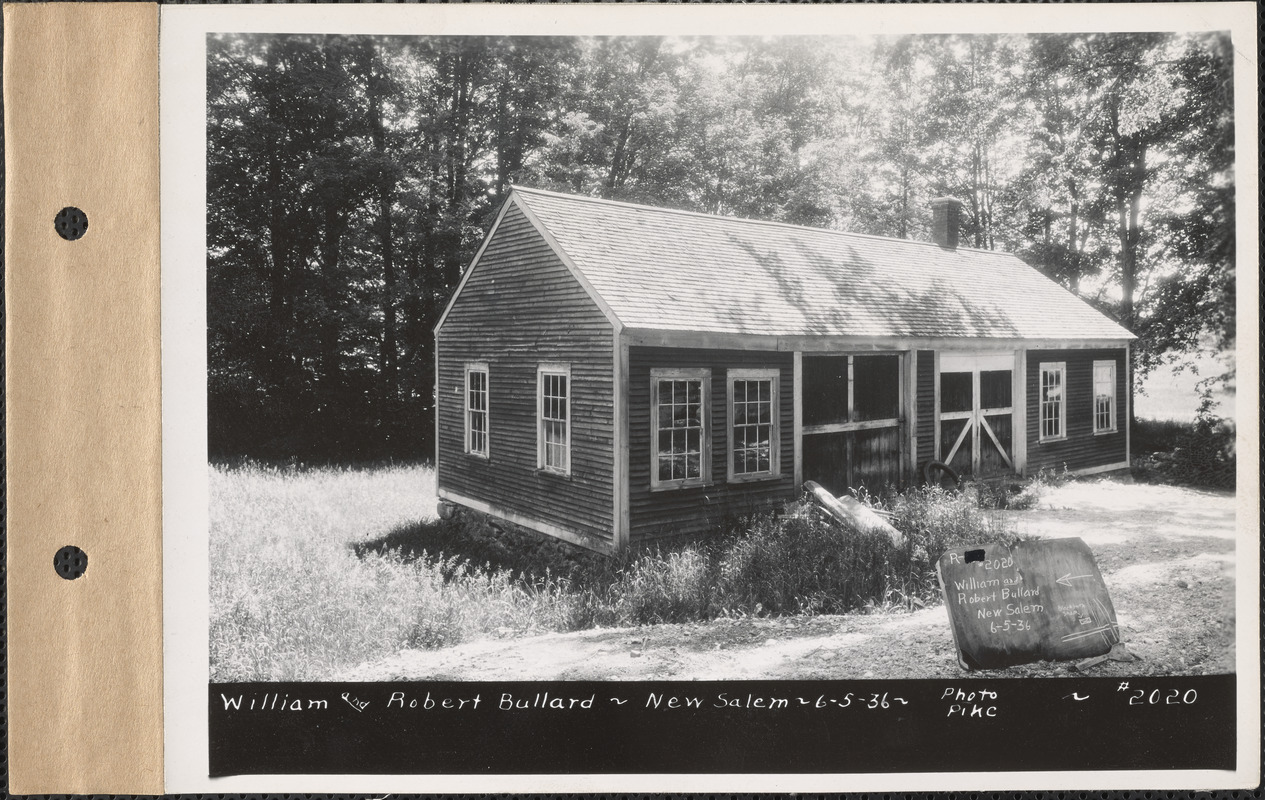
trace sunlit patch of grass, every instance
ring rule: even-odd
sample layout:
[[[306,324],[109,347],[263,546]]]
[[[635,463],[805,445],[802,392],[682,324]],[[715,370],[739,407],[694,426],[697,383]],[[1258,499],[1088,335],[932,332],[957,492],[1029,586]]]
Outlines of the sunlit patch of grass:
[[[303,469],[248,465],[232,468],[210,467],[210,644],[212,680],[309,680],[326,676],[338,667],[400,647],[413,620],[407,601],[419,592],[415,571],[385,553],[357,559],[348,543],[383,535],[401,525],[434,517],[435,507],[434,471],[424,466],[395,466],[368,470],[331,468]]]

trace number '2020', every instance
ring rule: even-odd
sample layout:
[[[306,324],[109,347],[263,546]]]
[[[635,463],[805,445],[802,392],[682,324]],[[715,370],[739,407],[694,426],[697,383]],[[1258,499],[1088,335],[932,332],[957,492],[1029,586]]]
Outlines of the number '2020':
[[[1166,697],[1161,689],[1152,690],[1149,694],[1144,690],[1140,689],[1134,695],[1129,698],[1129,705],[1154,705],[1165,704],[1169,705],[1182,704],[1192,704],[1196,702],[1197,696],[1197,690],[1191,689],[1183,693],[1177,689],[1171,690]]]

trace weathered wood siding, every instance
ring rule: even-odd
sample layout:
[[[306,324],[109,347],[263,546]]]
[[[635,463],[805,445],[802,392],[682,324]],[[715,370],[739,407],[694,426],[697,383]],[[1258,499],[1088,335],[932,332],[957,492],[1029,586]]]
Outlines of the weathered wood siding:
[[[915,480],[920,482],[922,466],[935,458],[935,352],[930,350],[923,350],[916,353],[916,463],[913,468],[920,471],[915,474]]]
[[[613,542],[613,330],[606,317],[517,207],[509,209],[438,333],[438,487],[559,527]],[[543,362],[571,364],[571,476],[546,473],[537,469],[537,366]],[[464,366],[467,361],[483,361],[489,365],[489,459],[464,454]]]
[[[1125,367],[1125,349],[1085,350],[1030,350],[1027,354],[1026,388],[1027,392],[1027,471],[1032,474],[1043,468],[1058,470],[1075,470],[1124,462],[1126,458],[1126,413],[1127,373]],[[1039,406],[1039,372],[1041,363],[1064,362],[1066,366],[1066,439],[1046,442],[1039,442],[1040,423]],[[1093,364],[1094,360],[1114,360],[1116,364],[1116,431],[1111,433],[1093,433]]]
[[[903,428],[899,427],[805,435],[803,439],[805,480],[813,480],[836,496],[851,493],[864,487],[873,494],[879,494],[889,486],[900,487],[903,483],[900,468],[900,452]]]
[[[629,353],[629,464],[630,542],[637,542],[658,537],[707,531],[730,515],[738,515],[793,499],[795,495],[794,481],[793,382],[793,357],[791,352],[769,352],[631,347]],[[652,491],[650,482],[651,458],[651,370],[655,368],[706,368],[711,370],[710,418],[712,427],[711,485]],[[779,368],[779,414],[780,476],[766,480],[727,484],[727,458],[729,442],[727,399],[727,369]]]

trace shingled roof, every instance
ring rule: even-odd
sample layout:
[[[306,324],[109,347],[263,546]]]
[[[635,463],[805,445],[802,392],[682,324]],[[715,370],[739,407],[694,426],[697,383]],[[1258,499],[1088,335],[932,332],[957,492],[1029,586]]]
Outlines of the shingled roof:
[[[544,228],[565,257],[625,327],[675,331],[775,335],[1011,338],[1073,340],[1134,338],[1127,330],[1011,254],[965,248],[948,249],[935,244],[665,209],[515,187],[511,195]]]

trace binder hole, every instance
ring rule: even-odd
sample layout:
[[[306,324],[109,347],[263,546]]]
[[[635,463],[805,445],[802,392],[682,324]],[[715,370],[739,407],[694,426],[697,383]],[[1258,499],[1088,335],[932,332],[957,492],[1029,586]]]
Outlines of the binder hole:
[[[85,573],[88,561],[86,553],[76,546],[68,545],[56,551],[53,561],[54,568],[58,575],[67,580],[74,580]]]
[[[88,226],[88,220],[86,214],[76,207],[65,207],[57,214],[54,221],[55,230],[64,239],[72,241],[82,238],[86,233]]]

